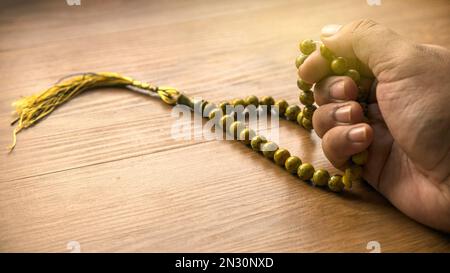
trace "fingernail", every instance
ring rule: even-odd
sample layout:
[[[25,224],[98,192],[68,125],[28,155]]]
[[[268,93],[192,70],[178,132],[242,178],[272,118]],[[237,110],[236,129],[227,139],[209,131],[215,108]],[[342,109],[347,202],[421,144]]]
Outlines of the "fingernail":
[[[366,128],[365,126],[362,126],[351,129],[348,133],[348,136],[351,141],[354,142],[362,142],[366,141],[367,137]]]
[[[351,106],[349,105],[345,106],[343,106],[337,109],[334,113],[334,117],[336,121],[345,123],[349,123],[351,120]]]
[[[330,96],[335,99],[339,100],[343,100],[346,99],[345,90],[344,81],[340,80],[332,84],[330,88]]]
[[[335,24],[331,24],[323,27],[321,31],[322,36],[328,37],[333,35],[335,34],[341,29],[342,25]]]

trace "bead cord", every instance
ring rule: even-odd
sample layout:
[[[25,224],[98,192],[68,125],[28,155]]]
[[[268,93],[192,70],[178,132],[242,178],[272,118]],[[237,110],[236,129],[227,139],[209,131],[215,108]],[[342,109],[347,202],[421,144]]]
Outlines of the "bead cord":
[[[370,91],[363,88],[359,85],[360,79],[360,74],[357,69],[359,65],[358,61],[352,64],[344,57],[337,56],[321,42],[308,39],[301,41],[299,47],[301,54],[296,58],[295,65],[298,70],[311,53],[315,51],[318,44],[321,56],[327,60],[334,75],[344,75],[350,77],[358,86],[358,96],[357,100],[360,104],[363,110],[364,116],[364,121],[368,123],[367,112],[367,103],[369,92]],[[353,182],[359,181],[361,180],[362,166],[366,163],[368,156],[368,151],[366,150],[352,156],[348,163],[343,176],[336,175],[329,178],[328,183],[329,188],[334,191],[338,191],[342,190],[339,181],[342,181],[346,188],[351,188]],[[299,102],[306,106],[303,109],[303,114],[300,118],[304,122],[310,124],[312,129],[312,117],[316,109],[313,92],[311,89],[313,84],[308,83],[299,78],[297,81],[297,85],[300,90]]]
[[[315,171],[311,164],[302,162],[299,157],[291,155],[288,150],[279,147],[276,143],[269,141],[263,136],[257,135],[255,131],[247,127],[241,122],[236,120],[236,111],[227,112],[227,106],[241,107],[252,105],[260,109],[264,106],[270,109],[269,114],[277,114],[282,118],[293,122],[297,122],[306,129],[311,130],[311,125],[305,126],[304,119],[300,118],[305,111],[298,105],[290,105],[284,100],[275,100],[270,96],[265,96],[259,99],[255,96],[249,96],[243,99],[235,99],[229,102],[222,102],[217,105],[204,100],[195,100],[183,93],[172,87],[156,86],[114,73],[107,72],[78,74],[62,80],[41,93],[20,99],[14,103],[18,117],[13,124],[17,121],[18,124],[13,133],[13,143],[9,150],[12,151],[16,144],[16,136],[21,130],[36,124],[58,107],[78,94],[91,88],[111,86],[118,87],[124,87],[134,91],[158,97],[164,102],[170,105],[185,105],[193,111],[199,109],[204,117],[219,120],[218,124],[226,133],[230,134],[237,140],[250,147],[255,151],[260,152],[267,158],[271,159],[278,165],[283,166],[290,173],[296,173],[303,181],[311,180],[314,185],[325,186],[322,176],[328,173],[324,170]],[[333,181],[333,184],[329,184],[330,190],[335,191],[341,190],[345,187],[343,180]],[[319,172],[314,180],[314,172]]]
[[[269,112],[277,114],[282,118],[286,120],[296,122],[307,130],[312,130],[312,125],[305,127],[303,122],[311,119],[302,119],[303,114],[306,106],[302,110],[299,105],[290,105],[284,100],[275,100],[269,96],[265,96],[260,99],[253,95],[243,99],[235,99],[231,101],[224,101],[210,111],[206,116],[210,119],[217,119],[219,125],[225,133],[229,134],[236,140],[241,142],[256,152],[260,152],[265,157],[271,160],[276,164],[284,167],[284,169],[290,173],[295,174],[302,180],[309,181],[316,186],[323,187],[327,186],[332,192],[341,192],[344,188],[351,189],[353,180],[360,177],[354,174],[358,174],[352,170],[348,172],[346,181],[342,175],[337,174],[332,176],[324,169],[316,169],[309,163],[303,163],[299,157],[291,155],[287,149],[281,148],[274,142],[261,135],[257,135],[254,130],[246,126],[240,121],[235,120],[235,111],[226,113],[226,106],[243,107],[250,105],[249,100],[253,106],[266,106],[277,111]],[[191,100],[183,94],[179,97],[183,99],[177,103],[187,106],[194,110]],[[208,105],[209,102],[203,100],[203,104]],[[315,107],[310,108],[315,109]]]
[[[156,86],[114,73],[108,72],[88,73],[71,75],[60,80],[53,86],[40,93],[20,99],[13,103],[18,117],[10,124],[18,123],[13,132],[13,143],[10,147],[11,152],[17,143],[17,134],[23,130],[37,123],[67,101],[86,90],[98,87],[123,87],[138,92],[158,97],[165,103],[171,105],[184,105],[210,119],[215,119],[224,132],[229,134],[256,152],[260,152],[279,166],[283,166],[286,171],[292,174],[296,174],[301,180],[309,181],[316,186],[325,187],[334,192],[340,192],[344,189],[351,189],[353,183],[361,180],[362,169],[368,158],[367,150],[352,156],[343,174],[330,175],[328,171],[321,169],[316,169],[309,163],[304,163],[299,157],[291,155],[289,151],[260,135],[240,121],[236,121],[237,111],[227,111],[228,106],[238,107],[252,105],[262,110],[261,106],[266,106],[269,113],[273,113],[286,120],[296,122],[306,130],[313,130],[312,118],[317,107],[314,103],[313,85],[300,79],[297,80],[297,85],[300,90],[299,101],[304,105],[303,109],[298,105],[289,105],[286,100],[275,100],[270,96],[265,96],[260,99],[254,96],[223,102],[217,105],[204,100],[194,100],[175,88],[167,86]],[[358,83],[360,78],[359,72],[351,66],[345,58],[337,56],[330,50],[320,43],[320,54],[329,61],[331,70],[337,75],[347,75]],[[296,58],[295,64],[298,69],[311,53],[315,51],[318,43],[311,40],[305,40],[300,43],[301,55]],[[358,101],[367,113],[367,98],[370,91],[359,88]]]

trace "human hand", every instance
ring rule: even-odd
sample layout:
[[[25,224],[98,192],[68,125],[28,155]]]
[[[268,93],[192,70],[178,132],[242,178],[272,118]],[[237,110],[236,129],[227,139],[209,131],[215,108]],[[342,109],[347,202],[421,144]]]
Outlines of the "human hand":
[[[356,102],[358,87],[351,78],[344,76],[331,76],[328,60],[322,57],[318,49],[309,56],[299,68],[298,73],[301,79],[310,83],[316,83],[314,93],[316,103],[320,106],[313,115],[313,126],[318,135],[323,139],[322,146],[325,154],[335,167],[342,169],[351,156],[368,148],[369,157],[363,171],[363,177],[401,211],[417,221],[450,233],[450,51],[439,46],[419,44],[409,41],[390,30],[370,20],[360,20],[344,26],[330,25],[322,29],[322,42],[338,56],[342,56],[358,64],[362,78],[360,84],[371,89],[368,106],[368,124],[363,122],[363,111],[360,105]]]

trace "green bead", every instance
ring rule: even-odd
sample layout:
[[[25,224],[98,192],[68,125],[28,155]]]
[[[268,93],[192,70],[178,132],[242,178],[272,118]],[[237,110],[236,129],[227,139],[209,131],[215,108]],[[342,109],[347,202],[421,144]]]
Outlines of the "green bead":
[[[226,107],[230,105],[230,103],[228,102],[221,102],[218,107],[221,109],[223,114],[226,114]]]
[[[298,124],[304,126],[302,125],[303,117],[303,111],[301,111],[297,116],[297,122]]]
[[[256,135],[255,131],[251,129],[247,128],[245,128],[245,129],[241,131],[239,139],[240,140],[246,145],[250,145],[251,141]]]
[[[212,111],[217,109],[217,106],[213,103],[207,103],[204,108],[203,111],[203,116],[205,117],[209,117],[209,115]]]
[[[216,116],[221,118],[223,115],[222,110],[219,108],[215,108],[217,109],[212,110],[209,114],[208,116],[211,120],[216,118]]]
[[[345,188],[350,189],[352,186],[353,182],[361,180],[362,172],[362,167],[360,166],[354,165],[356,166],[352,166],[345,169],[342,181],[344,182]]]
[[[231,115],[224,115],[220,120],[219,124],[221,128],[222,128],[225,132],[227,128],[227,124],[228,126],[231,125],[233,123],[234,119]]]
[[[343,183],[345,188],[347,189],[351,189],[352,187],[352,181],[350,177],[346,174],[344,174],[342,178],[342,183]]]
[[[232,104],[234,107],[239,106],[245,106],[245,101],[242,99],[234,99],[232,102]]]
[[[352,78],[352,79],[355,83],[359,83],[360,79],[360,75],[358,71],[353,69],[349,69],[345,74],[347,76],[351,78]]]
[[[310,39],[306,39],[301,42],[299,47],[301,52],[306,55],[308,55],[312,53],[316,49],[316,45],[314,41]]]
[[[273,97],[269,96],[265,96],[261,98],[260,105],[264,105],[269,106],[274,105],[275,102],[274,101]]]
[[[302,111],[303,115],[303,117],[307,119],[312,120],[312,117],[314,113],[317,108],[316,106],[312,105],[307,105],[309,106],[305,106]]]
[[[236,138],[239,136],[240,136],[241,131],[245,129],[245,125],[242,122],[238,121],[234,121],[230,126],[229,132]]]
[[[312,180],[313,184],[319,186],[326,186],[328,183],[329,178],[330,180],[330,176],[328,172],[328,171],[322,169],[318,169],[320,170],[315,171]]]
[[[302,65],[308,56],[309,55],[300,54],[302,55],[300,55],[296,58],[295,63],[297,69]]]
[[[341,57],[336,57],[331,63],[331,70],[337,75],[342,75],[346,73],[348,69],[348,66],[347,61],[345,58]]]
[[[296,173],[299,167],[302,163],[301,159],[299,157],[295,156],[290,156],[285,162],[285,169],[290,173]]]
[[[298,88],[304,91],[307,91],[311,89],[312,85],[312,84],[306,82],[301,79],[299,79],[298,78],[297,83]]]
[[[258,136],[254,136],[251,140],[251,146],[254,151],[261,151],[261,144],[263,144],[267,142],[267,139],[265,137],[257,135]]]
[[[307,163],[304,163],[300,165],[297,171],[297,174],[301,180],[310,180],[313,176],[314,172],[314,168],[311,164]]]
[[[288,108],[289,105],[287,101],[282,99],[283,100],[278,100],[275,104],[275,105],[278,109],[279,116],[284,116],[287,108]]]
[[[366,164],[368,157],[368,152],[369,151],[365,150],[361,152],[352,156],[352,160],[355,164],[359,165],[363,165]]]
[[[332,51],[323,44],[321,44],[320,49],[321,56],[322,56],[327,60],[330,62],[335,58],[335,57]]]
[[[258,107],[259,103],[259,101],[257,97],[253,95],[248,96],[245,100],[245,104],[248,105],[255,105],[253,106]]]
[[[303,91],[300,93],[299,100],[303,105],[313,105],[315,100],[314,99],[314,95],[312,91],[308,90],[307,91]]]
[[[342,176],[340,175],[333,175],[328,181],[328,186],[331,191],[336,192],[341,192],[343,189],[345,185],[344,184],[342,181]]]
[[[303,117],[302,121],[302,125],[304,128],[308,130],[312,130],[313,129],[313,125],[311,120],[304,117]]]
[[[273,159],[274,155],[278,148],[278,146],[276,143],[269,141],[265,143],[261,146],[261,151],[262,151],[264,156],[268,158]]]
[[[299,106],[297,105],[291,105],[286,109],[285,114],[287,120],[296,120],[298,114],[301,110]]]
[[[283,148],[279,148],[274,154],[273,159],[274,157],[274,162],[278,165],[283,166],[288,158],[290,157],[290,152],[287,150]]]

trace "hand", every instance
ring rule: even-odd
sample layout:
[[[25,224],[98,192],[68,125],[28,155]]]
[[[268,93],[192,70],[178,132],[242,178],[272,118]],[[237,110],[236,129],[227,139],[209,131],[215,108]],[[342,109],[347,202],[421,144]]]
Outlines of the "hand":
[[[370,20],[362,20],[344,26],[330,25],[322,29],[322,42],[338,56],[342,56],[360,65],[361,85],[371,88],[368,107],[368,124],[363,122],[363,112],[361,107],[355,100],[357,96],[357,86],[351,78],[343,76],[330,76],[329,64],[320,54],[319,49],[312,53],[300,67],[298,71],[300,78],[310,83],[315,83],[315,100],[319,107],[313,117],[313,126],[318,135],[323,138],[322,145],[325,154],[335,167],[342,169],[351,156],[368,148],[369,157],[363,171],[363,177],[401,211],[417,221],[450,233],[450,51],[438,46],[419,44],[409,41],[390,30]]]

